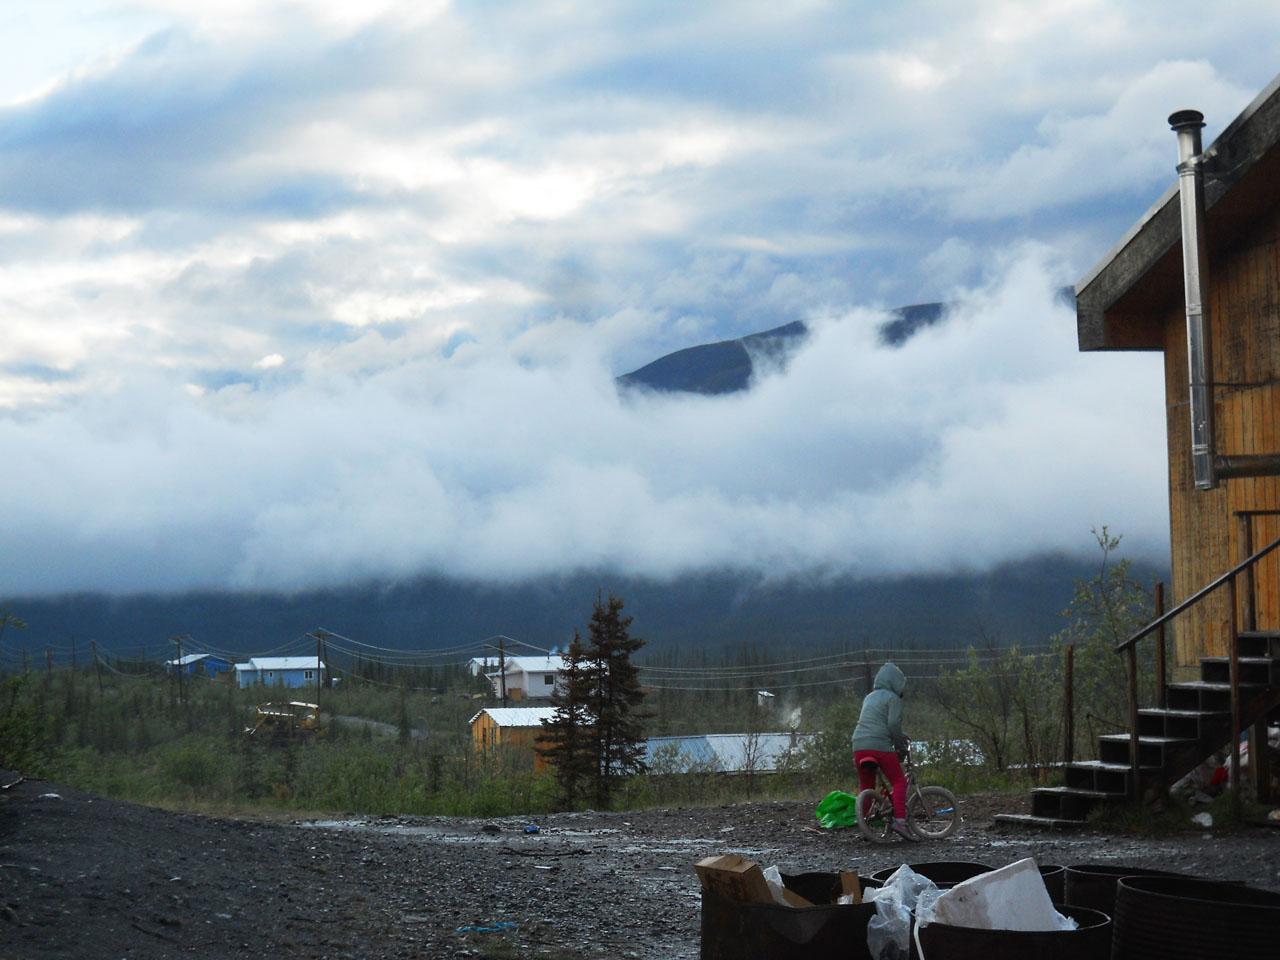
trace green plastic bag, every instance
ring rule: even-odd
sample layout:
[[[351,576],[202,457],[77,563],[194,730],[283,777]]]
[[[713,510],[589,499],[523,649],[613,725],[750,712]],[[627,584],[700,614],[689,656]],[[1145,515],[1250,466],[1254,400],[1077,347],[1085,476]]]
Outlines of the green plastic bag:
[[[820,825],[825,829],[844,828],[856,826],[856,797],[844,791],[835,790],[831,792],[817,804],[815,815]]]

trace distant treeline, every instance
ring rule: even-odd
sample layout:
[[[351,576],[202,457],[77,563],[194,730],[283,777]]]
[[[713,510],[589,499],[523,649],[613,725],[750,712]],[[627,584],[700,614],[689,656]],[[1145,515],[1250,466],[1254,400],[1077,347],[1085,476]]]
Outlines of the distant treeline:
[[[836,645],[963,647],[993,636],[1002,642],[1035,643],[1058,631],[1075,582],[1097,571],[1089,559],[1051,556],[1011,564],[986,573],[859,581],[842,580],[761,582],[758,578],[725,574],[692,576],[666,582],[603,575],[586,575],[512,586],[479,585],[427,578],[404,584],[295,594],[223,593],[120,597],[86,594],[60,597],[8,598],[8,607],[27,621],[28,628],[4,636],[3,664],[10,671],[24,648],[32,662],[41,662],[48,647],[56,664],[70,663],[73,643],[79,657],[87,657],[90,639],[112,656],[157,660],[174,655],[169,636],[189,633],[197,645],[247,655],[261,654],[323,625],[370,644],[397,649],[423,649],[454,646],[502,633],[543,648],[564,647],[586,608],[602,590],[623,596],[649,651],[698,648],[713,654],[753,644],[762,649],[831,651]],[[1137,566],[1133,572],[1143,581],[1155,580],[1158,571]]]

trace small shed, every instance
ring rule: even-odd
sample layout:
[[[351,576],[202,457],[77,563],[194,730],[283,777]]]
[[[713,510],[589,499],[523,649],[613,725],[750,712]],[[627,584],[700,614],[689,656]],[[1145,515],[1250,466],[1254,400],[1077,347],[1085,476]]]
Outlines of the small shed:
[[[555,707],[496,707],[483,709],[470,719],[470,724],[473,746],[477,753],[489,754],[500,748],[513,748],[527,750],[533,755],[533,768],[536,773],[547,767],[547,761],[533,749],[542,732],[544,722],[554,718]]]
[[[243,688],[255,685],[277,685],[292,688],[315,686],[317,682],[317,669],[320,675],[320,684],[324,682],[326,668],[324,662],[313,656],[294,656],[290,657],[258,657],[235,665],[238,687]]]
[[[187,676],[200,675],[215,678],[232,670],[233,664],[229,660],[211,654],[199,653],[192,653],[175,660],[165,661],[166,672],[172,675],[179,672]]]

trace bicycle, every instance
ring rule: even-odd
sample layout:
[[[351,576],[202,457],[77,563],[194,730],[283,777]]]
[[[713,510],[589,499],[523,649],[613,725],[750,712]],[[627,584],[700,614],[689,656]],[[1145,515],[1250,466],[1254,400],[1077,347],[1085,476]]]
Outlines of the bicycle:
[[[908,750],[903,756],[903,771],[907,781],[907,822],[910,828],[920,839],[932,840],[945,838],[953,832],[960,819],[957,800],[952,792],[940,786],[920,786],[915,780],[913,764]],[[874,842],[886,842],[897,836],[891,829],[894,814],[891,785],[875,760],[866,759],[862,763],[876,766],[877,786],[863,790],[858,794],[856,804],[856,820],[859,831],[868,840]]]

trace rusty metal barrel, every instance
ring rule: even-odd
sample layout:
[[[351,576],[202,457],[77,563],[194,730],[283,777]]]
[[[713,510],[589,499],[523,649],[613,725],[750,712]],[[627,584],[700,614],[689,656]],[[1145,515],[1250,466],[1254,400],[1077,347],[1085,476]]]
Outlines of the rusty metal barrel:
[[[794,907],[775,904],[740,902],[704,890],[702,895],[700,960],[871,960],[867,945],[867,922],[876,915],[875,903],[840,905],[829,902],[840,880],[837,874],[816,872],[796,875],[782,874],[785,887],[815,903],[810,907]],[[868,879],[863,882],[864,890],[878,886],[874,880]]]
[[[1076,920],[1079,928],[1072,930],[1046,931],[1018,931],[983,929],[931,923],[918,928],[919,940],[925,958],[944,958],[948,960],[1107,960],[1111,955],[1111,919],[1103,913],[1085,908],[1058,906],[1059,912]]]
[[[1280,944],[1280,894],[1235,883],[1185,878],[1125,877],[1117,885],[1113,932],[1115,957],[1121,960],[1201,960],[1212,957],[1273,958]]]

